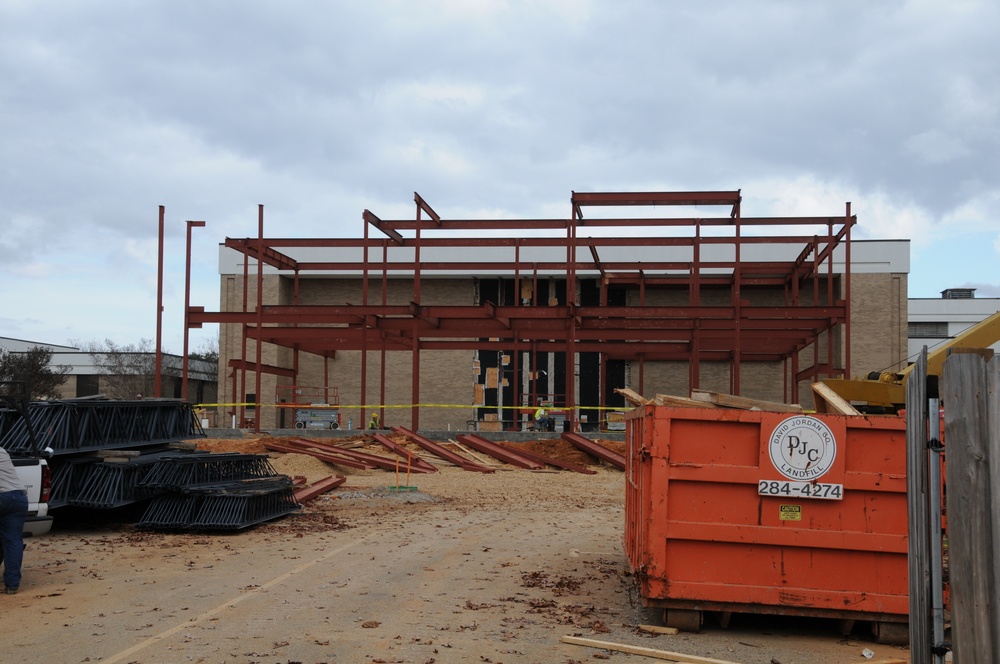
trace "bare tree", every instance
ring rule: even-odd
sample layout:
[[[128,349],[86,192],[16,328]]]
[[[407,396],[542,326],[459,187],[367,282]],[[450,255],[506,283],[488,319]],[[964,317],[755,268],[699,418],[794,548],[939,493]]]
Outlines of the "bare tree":
[[[65,382],[65,376],[71,368],[65,365],[52,365],[53,350],[37,346],[22,352],[13,352],[0,348],[0,382],[15,382],[23,385],[24,394],[31,400],[58,399],[60,395],[57,388]]]
[[[148,339],[141,339],[138,343],[119,345],[106,338],[103,343],[91,342],[82,345],[85,351],[89,353],[95,366],[101,375],[101,389],[110,399],[131,400],[155,393],[156,356],[153,341]]]

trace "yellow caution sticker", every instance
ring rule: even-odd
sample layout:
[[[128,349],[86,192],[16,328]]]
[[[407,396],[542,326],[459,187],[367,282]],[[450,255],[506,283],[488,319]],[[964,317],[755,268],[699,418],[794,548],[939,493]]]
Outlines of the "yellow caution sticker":
[[[802,521],[802,509],[801,505],[779,505],[779,520],[796,521]]]

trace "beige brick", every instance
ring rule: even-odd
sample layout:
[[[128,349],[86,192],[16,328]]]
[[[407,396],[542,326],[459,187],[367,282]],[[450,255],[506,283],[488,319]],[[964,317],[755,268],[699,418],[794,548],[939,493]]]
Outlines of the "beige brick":
[[[330,361],[305,353],[299,353],[299,384],[322,386],[325,382],[339,389],[343,424],[351,420],[356,429],[362,426],[361,407],[369,417],[373,406],[386,405],[385,423],[412,426],[412,355],[405,351],[385,352],[385,387],[380,383],[382,353],[376,348],[366,353],[365,395],[361,395],[361,351],[341,351]],[[864,274],[851,277],[851,374],[862,375],[871,370],[902,367],[906,350],[906,274]],[[420,360],[419,402],[426,405],[420,410],[420,428],[461,430],[474,415],[474,351],[423,351]],[[740,379],[741,393],[746,396],[783,402],[792,367],[778,362],[742,362]],[[298,290],[298,303],[317,305],[362,304],[361,279],[301,279]],[[645,362],[643,369],[643,393],[690,394],[688,362]],[[474,305],[477,291],[475,279],[425,279],[421,281],[420,298],[423,305]],[[228,359],[241,356],[240,326],[223,324],[220,336],[220,399],[229,400],[255,391],[255,376],[248,372],[246,387],[233,395]],[[732,370],[729,362],[701,362],[699,388],[713,391],[730,392]],[[261,377],[262,427],[274,427],[281,411],[274,406],[276,387],[289,379],[266,375]],[[688,288],[646,288],[645,303],[651,306],[689,306]],[[295,303],[293,279],[268,275],[264,280],[264,302]],[[240,311],[243,305],[243,279],[239,276],[223,276],[219,303],[224,311]],[[788,296],[782,288],[744,287],[740,297],[756,305],[784,306]],[[389,279],[386,291],[387,305],[407,304],[415,298],[412,280]],[[703,306],[731,306],[733,296],[728,288],[705,287],[699,299]],[[291,368],[295,352],[265,345],[262,362]],[[367,302],[374,306],[382,302],[382,276],[375,274],[369,280]],[[841,331],[833,334],[834,363],[841,366],[846,356]],[[800,372],[813,364],[814,351],[811,345],[799,353]],[[812,404],[808,379],[799,386],[799,401],[809,408]],[[256,276],[251,274],[247,293],[250,310],[256,307]],[[627,379],[635,390],[639,383],[639,361],[632,361]],[[826,363],[828,341],[824,333],[818,344],[820,363]],[[812,287],[804,287],[798,298],[803,305],[812,303]],[[256,350],[253,341],[247,343],[247,361],[255,362]],[[637,305],[640,297],[637,288],[629,292],[628,304]],[[844,280],[836,278],[836,297],[843,297]],[[826,287],[821,282],[819,303],[826,304]]]

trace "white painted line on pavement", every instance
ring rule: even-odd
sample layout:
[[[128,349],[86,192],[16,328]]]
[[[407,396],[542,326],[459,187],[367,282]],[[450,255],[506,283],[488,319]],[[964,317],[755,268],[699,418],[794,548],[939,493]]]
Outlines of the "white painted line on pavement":
[[[136,653],[185,629],[192,627],[221,612],[233,607],[246,600],[282,582],[290,577],[332,557],[362,542],[365,538],[361,538],[329,552],[311,561],[305,563],[273,579],[265,584],[247,591],[231,600],[224,603],[174,627],[159,633],[127,649],[100,661],[104,664],[114,664]]]

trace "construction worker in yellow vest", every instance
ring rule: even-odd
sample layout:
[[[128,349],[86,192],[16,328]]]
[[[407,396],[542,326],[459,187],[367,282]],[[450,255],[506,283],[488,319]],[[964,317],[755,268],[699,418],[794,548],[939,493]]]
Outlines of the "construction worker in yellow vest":
[[[548,415],[546,404],[541,403],[536,411],[534,416],[535,422],[535,429],[543,431],[551,431],[554,423]]]
[[[378,412],[372,414],[368,427],[371,430],[375,430],[380,428],[380,424]]]

